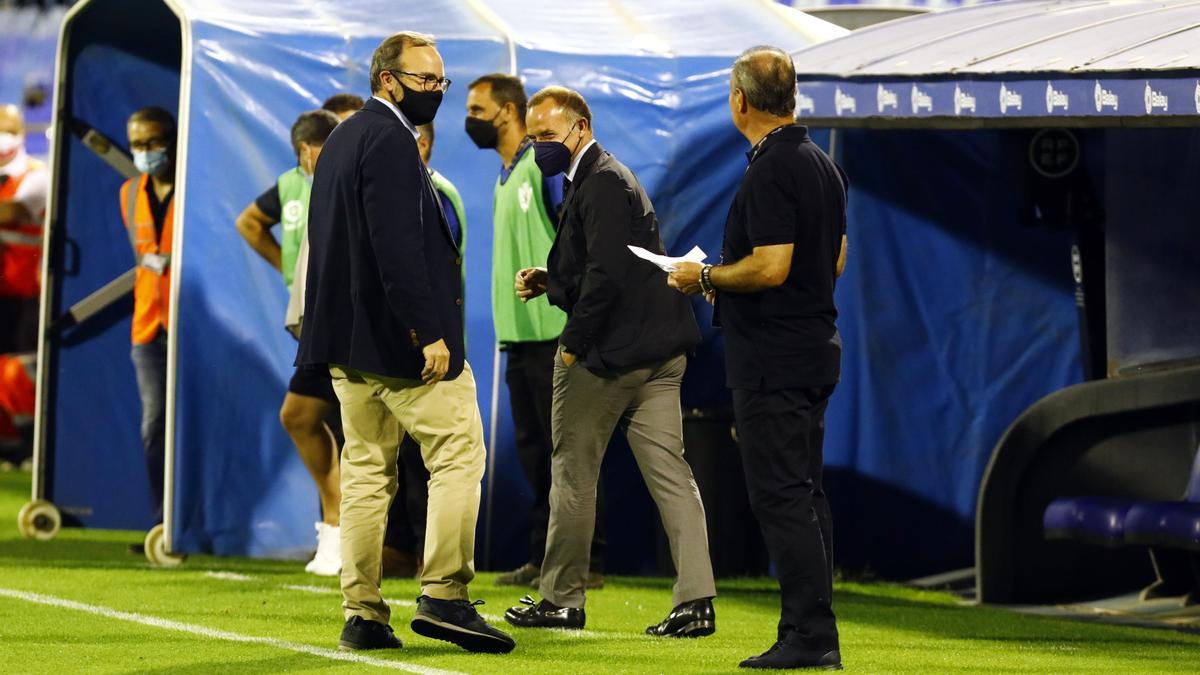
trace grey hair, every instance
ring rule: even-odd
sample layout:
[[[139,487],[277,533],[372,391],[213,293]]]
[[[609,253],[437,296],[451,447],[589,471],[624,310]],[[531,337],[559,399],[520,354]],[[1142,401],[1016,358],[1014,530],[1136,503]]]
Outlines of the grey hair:
[[[399,67],[403,49],[407,47],[436,46],[435,38],[429,34],[407,31],[395,33],[386,39],[374,50],[371,61],[370,76],[370,84],[372,93],[382,91],[382,85],[380,76],[383,71],[395,69]]]
[[[778,116],[794,116],[796,83],[795,67],[791,57],[787,52],[777,47],[763,45],[753,47],[743,52],[733,64],[731,76],[732,87],[743,91],[750,106],[763,112]]]

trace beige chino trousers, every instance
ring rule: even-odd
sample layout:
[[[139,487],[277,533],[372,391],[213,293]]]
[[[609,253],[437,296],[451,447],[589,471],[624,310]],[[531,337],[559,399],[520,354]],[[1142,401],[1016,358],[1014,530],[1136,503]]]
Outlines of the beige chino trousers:
[[[387,624],[391,613],[380,592],[382,548],[389,506],[397,490],[397,453],[405,431],[420,444],[424,463],[430,473],[424,567],[421,577],[422,594],[440,600],[469,600],[467,586],[474,576],[474,544],[485,458],[482,423],[476,397],[476,385],[469,365],[464,364],[463,373],[453,380],[426,385],[422,381],[387,377],[336,365],[330,367],[334,389],[340,402],[345,441],[341,459],[341,584],[345,617],[357,616]]]

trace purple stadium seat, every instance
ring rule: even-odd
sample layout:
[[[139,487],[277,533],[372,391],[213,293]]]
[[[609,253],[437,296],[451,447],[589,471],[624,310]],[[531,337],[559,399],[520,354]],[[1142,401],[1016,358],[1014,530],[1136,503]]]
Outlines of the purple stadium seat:
[[[1126,514],[1136,502],[1129,499],[1093,497],[1073,497],[1054,500],[1044,512],[1043,523],[1046,537],[1050,539],[1066,539],[1083,540],[1099,544],[1116,546],[1124,543]]]
[[[1183,501],[1167,502],[1142,502],[1134,504],[1129,510],[1125,524],[1127,542],[1186,549],[1200,552],[1200,450],[1198,450],[1192,469],[1188,486]]]

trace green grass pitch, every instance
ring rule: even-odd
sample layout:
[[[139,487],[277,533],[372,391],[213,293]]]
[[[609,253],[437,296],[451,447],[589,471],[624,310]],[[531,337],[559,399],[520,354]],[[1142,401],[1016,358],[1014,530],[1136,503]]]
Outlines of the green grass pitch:
[[[307,576],[299,563],[195,556],[176,569],[156,569],[124,550],[140,533],[67,529],[51,542],[26,541],[17,533],[15,513],[28,498],[29,473],[0,474],[0,598],[0,673],[122,673],[365,672],[395,669],[413,672],[513,673],[731,673],[741,659],[770,647],[779,599],[770,579],[728,580],[719,584],[717,634],[695,641],[658,641],[642,635],[644,627],[662,618],[670,608],[669,579],[609,577],[607,588],[589,594],[587,630],[580,632],[512,630],[519,647],[510,656],[470,655],[450,645],[415,636],[407,627],[419,586],[412,580],[385,580],[383,594],[393,602],[393,624],[406,647],[400,651],[370,654],[371,662],[345,662],[333,658],[342,621],[336,580]],[[1021,615],[995,608],[964,606],[948,594],[917,591],[888,584],[840,583],[835,596],[845,669],[864,673],[1015,672],[1200,672],[1200,636],[1168,631],[1103,625]],[[494,622],[522,592],[493,586],[494,575],[483,573],[472,586],[473,595],[488,602],[480,610]]]

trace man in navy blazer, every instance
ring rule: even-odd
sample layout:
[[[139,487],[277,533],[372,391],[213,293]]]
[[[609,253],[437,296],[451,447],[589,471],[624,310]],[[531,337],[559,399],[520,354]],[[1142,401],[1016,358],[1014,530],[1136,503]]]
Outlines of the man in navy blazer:
[[[399,33],[386,39],[373,53],[370,76],[374,96],[330,135],[315,169],[309,212],[310,256],[298,366],[329,370],[339,400],[346,441],[341,458],[341,582],[346,620],[339,645],[348,650],[402,647],[389,625],[390,611],[380,594],[381,556],[387,510],[397,490],[397,452],[403,432],[418,441],[430,475],[423,589],[411,626],[414,632],[478,652],[507,653],[516,645],[510,637],[486,624],[471,604],[467,586],[474,576],[473,550],[485,456],[483,433],[472,370],[464,360],[461,257],[417,147],[418,126],[431,122],[450,83],[432,37],[416,33]]]

